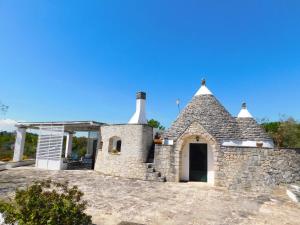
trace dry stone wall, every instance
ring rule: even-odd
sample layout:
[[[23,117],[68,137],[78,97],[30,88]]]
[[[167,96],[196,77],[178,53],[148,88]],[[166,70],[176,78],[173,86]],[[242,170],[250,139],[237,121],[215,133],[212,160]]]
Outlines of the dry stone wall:
[[[276,149],[256,148],[234,147],[221,147],[215,160],[215,186],[222,186],[232,190],[268,191],[277,185],[282,184],[288,184],[298,182],[300,182],[300,152],[292,149]],[[174,146],[162,145],[155,145],[155,169],[165,176],[167,180],[172,182],[176,181],[177,173],[176,166],[174,163],[174,158],[177,155]]]
[[[167,181],[173,181],[175,176],[175,175],[171,167],[172,164],[171,164],[174,160],[171,159],[171,157],[175,157],[173,155],[173,146],[167,145],[155,145],[155,154],[154,159],[155,169],[161,173],[163,177],[165,177]]]
[[[268,190],[279,184],[288,184],[300,181],[300,153],[295,150],[287,149],[273,149],[251,148],[222,147],[218,160],[220,162],[218,170],[215,175],[215,184],[218,186],[224,186],[230,189],[237,190],[241,189],[246,190],[258,190],[256,191]]]
[[[159,172],[168,181],[175,182],[179,181],[180,165],[182,163],[180,159],[183,146],[188,137],[195,137],[198,135],[209,143],[217,146],[214,152],[214,185],[221,186],[234,190],[267,190],[272,188],[276,185],[284,183],[288,184],[296,182],[300,182],[300,152],[292,149],[275,149],[257,148],[235,147],[225,147],[218,144],[194,122],[182,135],[173,146],[167,145],[155,145],[154,165],[155,171]],[[147,166],[146,161],[153,142],[153,129],[146,125],[127,125],[113,125],[101,127],[101,132],[103,144],[97,155],[95,167],[95,170],[110,175],[141,179],[147,179]],[[113,137],[119,137],[122,142],[121,150],[120,154],[112,154],[108,151],[109,147],[109,140]]]

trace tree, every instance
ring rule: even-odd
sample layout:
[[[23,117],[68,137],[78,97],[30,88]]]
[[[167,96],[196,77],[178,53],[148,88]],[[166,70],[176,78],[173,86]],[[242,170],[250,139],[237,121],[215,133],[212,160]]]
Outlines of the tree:
[[[300,124],[292,118],[288,118],[288,119],[282,122],[281,123],[278,129],[278,131],[277,133],[279,137],[278,139],[279,143],[278,141],[280,147],[297,148],[299,148],[300,146]]]
[[[79,158],[83,156],[85,156],[87,149],[87,141],[88,141],[86,137],[75,137],[77,136],[73,137],[73,143],[72,152],[77,154],[77,155]]]
[[[277,122],[266,122],[262,123],[262,125],[265,129],[268,134],[272,137],[277,147],[298,148],[300,148],[300,123],[291,117],[287,118],[283,117]]]
[[[157,128],[161,130],[165,130],[165,127],[161,125],[159,121],[153,119],[149,119],[151,120],[148,120],[148,125],[154,128]]]
[[[53,225],[92,225],[91,216],[85,215],[84,211],[86,208],[87,202],[81,200],[83,194],[75,185],[71,188],[68,187],[68,183],[61,183],[53,182],[50,180],[45,180],[43,181],[37,181],[32,185],[24,189],[18,189],[14,198],[14,201],[8,202],[0,201],[0,211],[3,215],[6,224],[31,225],[38,225],[42,224]]]
[[[13,157],[13,149],[15,141],[15,133],[3,131],[5,132],[0,132],[0,161],[10,161]],[[31,158],[35,158],[38,139],[38,135],[37,134],[29,133],[29,131],[26,135],[24,150],[24,159]]]

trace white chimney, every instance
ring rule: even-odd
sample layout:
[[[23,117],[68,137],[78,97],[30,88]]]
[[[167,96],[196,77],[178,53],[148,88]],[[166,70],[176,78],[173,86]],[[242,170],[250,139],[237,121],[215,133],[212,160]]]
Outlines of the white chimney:
[[[147,124],[146,112],[145,108],[146,104],[146,93],[144,92],[137,92],[136,97],[136,111],[129,121],[128,123],[131,124]]]
[[[248,110],[245,102],[244,104],[243,102],[242,107],[242,108],[239,114],[238,113],[238,118],[252,118],[252,116]]]

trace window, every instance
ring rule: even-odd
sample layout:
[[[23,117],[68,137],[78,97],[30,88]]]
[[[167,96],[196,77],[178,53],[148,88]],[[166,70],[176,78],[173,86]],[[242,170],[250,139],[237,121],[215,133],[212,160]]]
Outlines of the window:
[[[118,140],[116,143],[116,150],[119,152],[121,152],[121,140]]]
[[[112,136],[109,140],[109,147],[108,152],[111,154],[120,154],[121,150],[121,147],[122,143],[121,138],[114,136],[113,138]]]

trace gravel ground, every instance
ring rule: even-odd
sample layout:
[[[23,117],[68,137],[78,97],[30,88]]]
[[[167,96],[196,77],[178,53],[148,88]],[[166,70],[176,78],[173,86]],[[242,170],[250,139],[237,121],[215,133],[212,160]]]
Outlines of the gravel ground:
[[[108,176],[102,174],[94,171],[85,170],[69,171],[55,171],[39,170],[32,167],[20,167],[0,172],[0,197],[5,198],[12,195],[16,187],[23,187],[34,180],[50,178],[57,181],[63,181],[67,180],[72,184],[77,185],[85,194],[84,198],[89,202],[87,213],[93,216],[93,220],[95,224],[109,224],[113,225],[120,224],[124,225],[132,223],[143,224],[175,225],[204,224],[242,224],[247,225],[253,224],[283,225],[281,224],[300,225],[300,206],[292,202],[287,198],[284,187],[279,187],[270,194],[242,192],[230,192],[223,188],[214,187],[210,187],[202,183],[162,183],[142,181]]]

